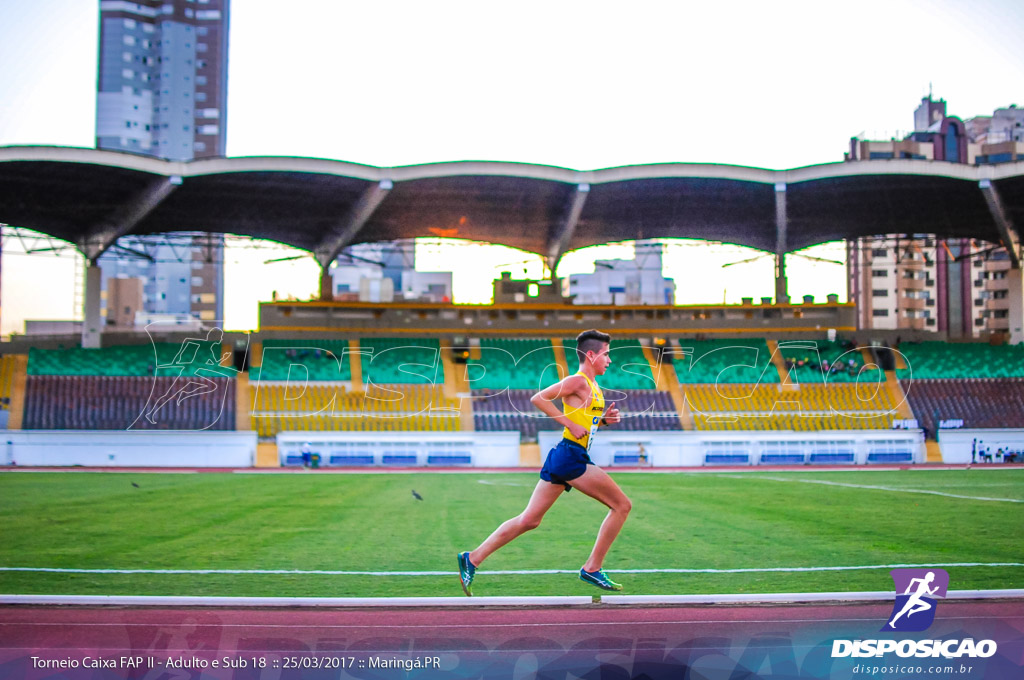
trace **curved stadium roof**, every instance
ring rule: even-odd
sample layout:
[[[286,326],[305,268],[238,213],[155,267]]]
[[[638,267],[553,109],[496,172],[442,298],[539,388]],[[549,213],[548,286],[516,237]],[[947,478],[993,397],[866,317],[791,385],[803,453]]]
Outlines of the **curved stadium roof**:
[[[585,246],[630,239],[666,237],[718,240],[770,251],[792,251],[826,241],[887,233],[928,233],[943,237],[971,237],[993,242],[1004,240],[991,206],[993,193],[1008,225],[1024,225],[1024,160],[990,167],[917,160],[878,160],[818,165],[780,171],[714,164],[657,164],[584,171],[516,163],[469,161],[385,168],[319,159],[280,157],[244,157],[175,162],[117,152],[61,147],[0,147],[0,222],[33,229],[77,244],[93,257],[122,235],[190,231],[234,233],[281,242],[316,253],[323,265],[345,244],[441,235],[508,245],[557,259],[562,253]],[[777,187],[785,184],[785,229],[781,239],[777,229]]]

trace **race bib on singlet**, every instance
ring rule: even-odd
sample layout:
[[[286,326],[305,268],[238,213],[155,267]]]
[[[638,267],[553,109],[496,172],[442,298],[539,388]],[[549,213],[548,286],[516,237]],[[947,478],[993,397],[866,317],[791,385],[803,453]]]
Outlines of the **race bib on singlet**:
[[[586,449],[588,454],[595,436],[599,428],[600,424],[601,416],[593,416],[592,421],[587,439]]]

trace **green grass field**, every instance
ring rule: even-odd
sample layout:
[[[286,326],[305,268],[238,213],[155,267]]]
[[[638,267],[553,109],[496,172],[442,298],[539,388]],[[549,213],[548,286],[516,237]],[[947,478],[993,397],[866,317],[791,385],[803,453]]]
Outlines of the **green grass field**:
[[[455,552],[473,547],[502,521],[521,511],[537,478],[535,473],[479,474],[187,474],[12,472],[0,474],[0,567],[100,569],[450,571],[446,576],[380,576],[308,574],[141,574],[0,572],[1,593],[270,596],[427,596],[462,595],[455,572]],[[606,569],[725,569],[904,564],[1024,562],[1024,470],[973,470],[945,471],[776,472],[680,474],[623,473],[615,476],[635,508],[606,562]],[[596,502],[575,491],[561,497],[540,527],[498,552],[481,568],[473,591],[478,595],[564,595],[600,593],[571,574],[488,575],[488,570],[578,569],[586,558],[605,510]],[[891,590],[887,568],[839,571],[666,574],[619,574],[628,594],[658,594]],[[949,567],[951,589],[1024,588],[1024,566]],[[973,498],[914,493],[910,490],[939,492]],[[426,500],[413,499],[412,488]]]

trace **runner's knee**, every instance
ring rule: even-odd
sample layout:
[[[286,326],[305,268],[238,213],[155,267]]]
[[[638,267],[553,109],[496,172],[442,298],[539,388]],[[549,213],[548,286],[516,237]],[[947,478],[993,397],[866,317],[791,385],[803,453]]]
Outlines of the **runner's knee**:
[[[528,531],[539,527],[541,523],[541,517],[539,517],[528,515],[522,515],[519,520],[519,527],[524,531]]]
[[[622,498],[619,500],[614,508],[617,511],[623,514],[628,515],[632,508],[632,504],[629,498],[622,494]]]

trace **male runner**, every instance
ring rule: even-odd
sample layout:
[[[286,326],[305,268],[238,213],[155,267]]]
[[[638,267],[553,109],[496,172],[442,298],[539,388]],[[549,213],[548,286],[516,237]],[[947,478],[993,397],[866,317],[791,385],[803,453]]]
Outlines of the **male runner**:
[[[609,507],[609,512],[601,526],[592,552],[580,571],[579,579],[606,590],[621,590],[622,586],[608,578],[602,570],[603,560],[631,510],[631,502],[609,475],[591,461],[588,451],[599,426],[620,423],[620,413],[613,402],[606,412],[602,391],[596,383],[596,376],[604,374],[611,363],[609,352],[610,336],[597,330],[587,330],[577,337],[577,354],[580,360],[579,371],[533,395],[531,402],[549,417],[564,425],[563,438],[548,454],[536,486],[525,510],[502,524],[475,550],[458,554],[459,571],[463,590],[469,595],[476,570],[488,556],[520,535],[539,526],[544,515],[562,493],[575,488]],[[564,413],[560,412],[553,402],[558,396],[563,400]]]

